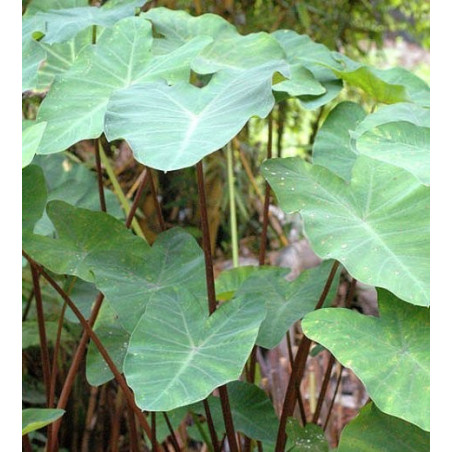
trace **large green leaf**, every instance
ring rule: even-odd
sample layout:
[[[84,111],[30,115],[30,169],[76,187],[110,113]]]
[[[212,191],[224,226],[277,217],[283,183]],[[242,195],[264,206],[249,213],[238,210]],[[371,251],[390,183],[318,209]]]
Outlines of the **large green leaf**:
[[[30,120],[23,120],[22,123],[22,168],[30,164],[35,154],[38,149],[46,126],[46,122],[37,122]]]
[[[338,452],[428,452],[430,449],[429,439],[430,435],[414,425],[395,417],[384,414],[373,404],[367,404],[360,411],[357,417],[345,426],[340,438]]]
[[[36,320],[26,320],[21,323],[22,333],[22,349],[26,349],[26,348],[40,345],[40,341],[39,328],[38,324]],[[58,321],[45,321],[45,325],[47,341],[52,344],[57,336],[58,326]],[[67,330],[63,328],[61,331],[61,341],[64,342],[73,339],[70,335]]]
[[[89,0],[31,0],[27,6],[25,12],[24,17],[28,17],[34,15],[39,12],[45,12],[51,10],[67,9],[71,8],[84,7],[88,6]]]
[[[422,183],[428,185],[430,180],[429,174],[430,164],[430,119],[429,110],[413,104],[399,103],[382,107],[375,113],[365,118],[351,134],[356,152],[403,168],[415,175]]]
[[[53,422],[62,417],[66,410],[59,409],[37,408],[22,409],[22,436],[28,433],[39,429]]]
[[[148,303],[146,310],[132,333],[124,365],[124,370],[128,383],[134,391],[137,403],[140,408],[150,411],[166,411],[201,400],[209,395],[215,388],[239,377],[254,344],[260,324],[265,314],[265,308],[262,304],[238,298],[223,304],[209,317],[206,296],[196,296],[185,288],[172,288],[160,292],[159,296]]]
[[[138,8],[144,4],[146,0],[127,0],[120,2],[108,2],[104,7],[82,6],[78,6],[67,8],[50,9],[45,11],[37,11],[35,14],[36,19],[45,25],[35,31],[43,33],[42,42],[50,44],[68,41],[75,37],[79,32],[94,25],[99,25],[105,27],[112,26],[118,21],[127,17],[134,16]]]
[[[96,45],[84,48],[71,68],[56,79],[38,111],[38,120],[48,122],[39,153],[46,154],[62,151],[82,139],[95,138],[102,134],[105,110],[111,95],[116,91],[135,83],[165,78],[172,80],[189,79],[189,64],[192,58],[208,43],[210,38],[205,37],[197,38],[171,53],[163,56],[154,56],[151,51],[152,45],[151,27],[148,21],[137,17],[122,19],[112,27],[105,30],[99,38]]]
[[[425,430],[429,430],[429,309],[404,303],[386,290],[378,289],[380,318],[363,315],[351,310],[339,308],[328,308],[309,313],[302,321],[303,332],[311,339],[325,346],[345,366],[351,369],[363,383],[368,393],[379,409],[386,413],[403,419],[416,425]]]
[[[276,71],[285,72],[286,68],[283,60],[273,62],[244,71],[223,71],[215,74],[207,86],[199,88],[184,82],[169,86],[163,82],[137,84],[114,94],[108,105],[105,122],[105,133],[109,140],[124,138],[128,141],[137,160],[144,164],[164,171],[180,169],[195,164],[205,156],[223,147],[238,133],[250,118],[255,115],[266,117],[274,105],[274,98],[272,94],[272,76]]]
[[[22,170],[22,229],[23,233],[28,232],[32,232],[36,223],[41,217],[45,208],[47,200],[47,191],[44,176],[41,168],[35,165],[30,165]]]
[[[298,158],[274,159],[266,161],[263,167],[263,173],[275,192],[283,210],[287,212],[300,212],[303,219],[305,231],[315,253],[322,258],[334,258],[340,261],[356,279],[370,285],[386,288],[401,298],[414,304],[429,305],[429,189],[419,183],[415,177],[400,168],[359,155],[352,171],[352,178],[349,184],[325,168],[307,163]]]
[[[419,78],[407,70],[402,68],[380,69],[374,68],[354,61],[344,55],[335,52],[334,56],[337,61],[342,67],[338,71],[337,66],[329,66],[337,76],[352,85],[359,87],[379,102],[391,104],[393,103],[411,101],[423,106],[429,105],[429,87]]]
[[[55,273],[75,275],[87,281],[94,281],[99,290],[103,292],[119,316],[120,322],[129,334],[133,331],[148,302],[154,298],[163,289],[179,285],[195,292],[202,292],[205,288],[203,254],[193,237],[177,228],[172,229],[159,236],[152,248],[142,239],[134,235],[119,221],[104,212],[96,212],[74,207],[60,201],[51,201],[47,207],[47,212],[58,235],[57,239],[41,236],[35,236],[24,244],[25,249],[32,257]]]
[[[44,172],[48,191],[47,202],[54,200],[62,200],[74,206],[81,207],[92,210],[100,210],[100,205],[96,174],[81,163],[75,162],[68,157],[62,154],[52,155],[36,155],[32,163],[40,166]],[[108,213],[113,216],[119,219],[124,219],[124,213],[115,194],[109,188],[104,188],[104,194]],[[34,230],[36,234],[45,235],[49,235],[53,233],[54,229],[52,224],[45,211],[44,214],[37,224]]]
[[[345,180],[350,181],[352,169],[356,159],[356,154],[353,149],[350,134],[356,127],[366,116],[364,109],[358,104],[349,101],[340,103],[333,108],[317,133],[313,147],[313,163],[323,166],[339,176]]]
[[[271,349],[278,345],[291,325],[309,312],[313,310],[322,292],[332,266],[332,262],[325,262],[319,267],[304,271],[296,280],[289,282],[285,279],[288,269],[280,268],[270,268],[264,271],[255,272],[244,282],[236,293],[236,297],[255,301],[267,307],[267,312],[264,320],[261,325],[256,343],[260,346]],[[331,291],[334,297],[338,279],[337,277]]]
[[[331,70],[325,66],[340,68],[340,67],[333,57],[333,53],[325,46],[314,42],[306,35],[301,35],[291,30],[279,30],[272,33],[286,53],[287,59],[291,66],[291,71],[296,74],[300,67],[312,74],[314,78],[323,88],[323,93],[319,91],[317,86],[317,92],[305,93],[300,93],[299,99],[304,108],[311,110],[318,108],[334,99],[339,94],[342,89],[342,83]]]

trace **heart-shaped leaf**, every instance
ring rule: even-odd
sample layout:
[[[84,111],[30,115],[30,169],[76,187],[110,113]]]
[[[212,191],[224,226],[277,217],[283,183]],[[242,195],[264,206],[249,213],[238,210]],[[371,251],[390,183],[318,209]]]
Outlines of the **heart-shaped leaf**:
[[[184,289],[168,289],[160,292],[158,299],[151,300],[131,336],[128,351],[125,359],[124,370],[128,383],[134,391],[137,403],[140,408],[150,411],[166,411],[201,400],[217,387],[238,378],[254,344],[260,324],[265,314],[265,306],[254,301],[237,298],[223,304],[210,317],[208,311],[206,297],[199,297]]]
[[[387,291],[378,289],[380,318],[363,315],[351,310],[339,308],[327,308],[309,313],[302,321],[303,332],[311,339],[323,345],[345,366],[351,369],[364,384],[369,395],[381,411],[403,419],[416,425],[425,430],[429,430],[429,321],[429,309],[405,303]]]
[[[59,409],[37,408],[28,408],[22,410],[22,435],[32,432],[52,423],[53,422],[62,417],[66,410]]]
[[[169,86],[163,82],[137,84],[114,94],[108,105],[105,121],[105,133],[109,140],[124,138],[128,141],[137,160],[146,165],[165,171],[179,169],[193,165],[207,155],[226,145],[241,129],[252,116],[266,117],[275,103],[272,93],[272,76],[276,71],[285,72],[287,68],[283,60],[256,67],[246,71],[229,71],[216,73],[206,87],[199,88],[184,82]]]
[[[386,452],[428,452],[430,449],[430,435],[414,425],[395,417],[385,414],[379,410],[374,404],[370,403],[363,407],[356,418],[346,425],[341,435],[338,448],[338,452],[379,452],[384,450]]]
[[[47,192],[44,175],[43,174],[42,169],[35,165],[30,165],[22,170],[22,230],[23,234],[32,232],[37,221],[41,218],[47,202]]]
[[[356,159],[356,154],[353,149],[350,134],[356,127],[366,116],[364,109],[358,104],[349,101],[340,103],[331,110],[321,127],[316,136],[313,147],[313,162],[317,165],[323,166],[347,181],[351,180],[351,172]]]
[[[351,134],[356,152],[403,168],[415,175],[423,184],[428,185],[430,181],[430,123],[429,110],[413,104],[400,103],[382,107],[375,113],[365,118]]]
[[[349,184],[325,168],[307,163],[298,158],[274,159],[266,161],[263,167],[263,174],[271,185],[284,211],[301,213],[306,234],[316,254],[325,259],[332,258],[338,259],[356,279],[367,284],[388,289],[401,298],[414,304],[429,305],[429,189],[421,184],[412,175],[397,167],[362,156],[358,156],[352,171],[352,178]]]
[[[152,43],[151,27],[148,21],[137,17],[122,19],[112,27],[105,30],[99,38],[96,45],[87,47],[81,52],[71,68],[56,79],[38,111],[37,121],[47,121],[48,125],[43,137],[39,153],[44,154],[59,152],[81,140],[100,136],[103,130],[104,115],[108,101],[115,91],[135,83],[165,78],[173,80],[189,79],[189,64],[192,58],[209,42],[210,38],[204,37],[197,38],[170,54],[156,57],[151,53]]]
[[[313,309],[318,301],[330,272],[332,263],[326,262],[319,267],[304,271],[296,280],[289,282],[284,277],[287,273],[287,269],[281,268],[270,268],[256,272],[249,276],[236,293],[236,297],[254,301],[266,306],[267,312],[264,320],[261,325],[256,343],[260,346],[271,349],[278,345],[291,325]],[[330,292],[334,297],[338,281],[338,273]]]
[[[45,11],[36,11],[35,18],[45,25],[35,30],[43,33],[42,42],[49,43],[59,43],[71,40],[81,31],[94,25],[106,27],[111,26],[121,19],[135,15],[136,9],[142,6],[146,0],[124,0],[120,2],[108,2],[103,7],[85,6],[76,6],[65,8],[52,9]]]
[[[306,451],[315,452],[328,452],[329,450],[328,442],[321,427],[317,425],[309,423],[302,427],[295,418],[288,418],[286,427],[287,441],[286,448],[287,452],[302,452]]]

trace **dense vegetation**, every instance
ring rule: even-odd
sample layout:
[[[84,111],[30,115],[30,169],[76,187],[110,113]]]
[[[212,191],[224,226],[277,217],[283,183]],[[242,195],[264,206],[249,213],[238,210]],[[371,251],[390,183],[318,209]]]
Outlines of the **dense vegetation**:
[[[210,7],[203,2],[166,2],[164,7],[142,0],[110,0],[94,7],[85,0],[34,0],[23,5],[22,245],[23,249],[23,450],[99,450],[324,451],[429,451],[429,85],[404,67],[377,68],[362,56],[369,43],[383,44],[386,30],[401,32],[428,44],[428,7],[415,1],[416,27],[411,26],[406,7],[398,2],[331,2],[331,8],[317,2],[224,1]],[[347,417],[336,398],[346,380],[361,394]],[[284,257],[299,250],[300,242],[309,248],[311,258],[289,274]],[[359,303],[363,290],[378,297],[369,313]]]

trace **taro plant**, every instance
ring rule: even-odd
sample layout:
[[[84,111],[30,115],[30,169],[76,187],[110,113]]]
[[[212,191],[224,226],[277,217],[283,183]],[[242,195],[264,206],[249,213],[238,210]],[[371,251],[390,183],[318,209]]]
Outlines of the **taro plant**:
[[[23,15],[23,88],[27,105],[23,127],[23,245],[26,311],[33,298],[37,309],[34,319],[23,322],[32,346],[38,344],[44,395],[40,403],[25,402],[23,440],[25,451],[44,441],[47,452],[69,447],[59,443],[66,419],[71,416],[68,401],[84,358],[86,381],[96,390],[114,379],[116,395],[110,408],[118,420],[123,406],[127,408],[129,450],[185,450],[202,442],[211,451],[330,451],[325,431],[335,399],[326,407],[325,392],[333,384],[332,367],[337,367],[336,392],[344,368],[353,372],[365,387],[369,400],[343,430],[336,449],[341,452],[429,450],[429,87],[404,68],[379,69],[366,66],[290,30],[240,35],[234,26],[213,13],[194,17],[185,12],[158,7],[145,10],[143,0],[111,0],[98,8],[83,0],[32,0]],[[259,267],[239,267],[233,184],[233,140],[252,117],[269,118],[267,160],[259,162],[266,184]],[[234,268],[214,278],[203,159],[221,149],[227,153]],[[265,265],[271,191],[284,212],[301,214],[303,233],[322,262],[288,282],[286,269]],[[327,115],[316,135],[311,157],[272,158],[272,108],[286,99],[296,100],[306,111],[324,107]],[[154,175],[195,166],[202,241],[180,227],[168,227],[157,194]],[[277,411],[262,378],[265,353],[287,339],[291,345],[294,325],[302,331],[294,354],[289,346],[291,370],[282,405]],[[110,165],[111,147],[125,139],[143,169],[133,203],[127,200]],[[308,358],[320,347],[330,357],[314,409],[310,413],[299,391],[305,377]],[[151,245],[137,220],[140,196],[150,184],[161,231]],[[358,283],[377,288],[379,315],[373,317],[349,309]],[[97,178],[74,157],[73,147],[83,140],[93,140]],[[372,110],[342,98],[344,86],[355,87]],[[75,343],[68,370],[59,365],[69,340]],[[348,289],[344,304],[338,306],[336,295],[341,277]],[[114,191],[104,186],[104,168]],[[112,438],[107,450],[120,450]],[[48,425],[46,437],[35,431]]]

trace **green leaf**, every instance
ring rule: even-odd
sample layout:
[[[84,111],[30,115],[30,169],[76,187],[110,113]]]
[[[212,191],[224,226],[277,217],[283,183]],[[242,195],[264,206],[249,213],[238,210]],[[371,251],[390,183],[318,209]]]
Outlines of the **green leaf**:
[[[31,0],[27,6],[24,16],[27,17],[34,15],[38,12],[45,12],[45,11],[62,9],[88,6],[88,0]]]
[[[321,309],[306,315],[302,322],[303,331],[310,338],[328,348],[338,361],[352,370],[363,383],[369,395],[381,411],[403,419],[416,425],[425,430],[429,430],[429,312],[427,308],[410,305],[398,299],[390,293],[382,289],[378,290],[380,318],[362,315],[348,309],[334,308]]]
[[[32,37],[33,30],[36,28],[38,21],[32,17],[30,18],[22,18],[22,92],[30,90],[35,86],[38,69],[42,61],[46,58],[46,54],[39,44]]]
[[[97,318],[93,329],[108,352],[118,369],[122,370],[123,364],[130,338],[130,334],[124,329],[119,320],[119,316],[111,306],[108,300],[104,300]],[[93,386],[99,386],[109,381],[114,377],[105,361],[100,354],[96,346],[90,342],[86,359],[86,375],[88,383]]]
[[[124,137],[131,147],[137,160],[148,166],[165,171],[179,169],[193,165],[207,155],[226,145],[242,128],[252,116],[266,117],[275,103],[271,87],[273,73],[285,71],[285,62],[273,62],[244,71],[229,71],[216,73],[206,87],[199,88],[184,82],[169,86],[163,82],[136,84],[113,95],[107,109],[105,124],[105,133],[109,141]]]
[[[66,410],[59,409],[37,408],[22,409],[22,436],[28,433],[39,429],[53,422],[62,417]]]
[[[303,452],[307,451],[314,452],[328,452],[329,450],[328,442],[322,429],[320,426],[313,424],[306,424],[303,428],[295,418],[288,418],[287,421],[286,431],[287,437],[287,452],[296,452],[298,451]]]
[[[429,186],[430,178],[430,125],[429,110],[413,104],[400,103],[383,107],[362,121],[351,135],[356,152],[404,168],[418,178],[421,183]]]
[[[267,313],[261,325],[256,343],[260,346],[271,349],[278,345],[291,325],[313,309],[318,301],[330,272],[332,265],[331,261],[324,263],[319,267],[304,271],[298,278],[291,282],[286,281],[287,268],[270,268],[266,271],[255,272],[243,283],[236,294],[236,298],[243,298],[266,306]],[[332,288],[331,292],[334,296],[338,281],[338,275]]]
[[[124,369],[127,380],[134,392],[138,406],[144,410],[153,411],[166,411],[201,400],[209,395],[215,388],[239,377],[255,341],[260,324],[265,314],[265,308],[256,302],[234,299],[220,306],[213,314],[209,316],[206,297],[199,297],[185,289],[168,289],[160,292],[158,299],[154,299],[149,302],[145,312],[132,333],[124,365]]]
[[[357,417],[345,426],[340,438],[338,452],[379,452],[384,450],[386,452],[428,452],[430,449],[430,435],[414,425],[395,417],[384,414],[373,404],[367,404],[360,411]]]
[[[378,102],[391,104],[393,103],[410,101],[415,102],[422,106],[429,105],[429,88],[423,81],[403,68],[378,69],[356,62],[341,54],[335,52],[335,58],[343,67],[339,70],[333,66],[330,67],[336,75],[351,85],[360,88],[371,96]]]
[[[351,180],[351,172],[356,159],[356,154],[353,149],[350,134],[356,127],[366,116],[364,109],[356,103],[347,101],[340,103],[331,110],[318,132],[315,139],[313,147],[313,162],[317,165],[323,166],[347,181]]]
[[[299,99],[304,108],[311,110],[316,109],[332,100],[339,94],[342,89],[342,83],[327,66],[341,68],[333,57],[333,53],[325,46],[314,42],[306,35],[300,35],[291,30],[279,30],[272,33],[286,53],[287,59],[291,66],[291,72],[294,72],[294,78],[297,79],[297,72],[299,67],[303,67],[311,73],[316,81],[323,87],[324,94],[320,91],[317,85],[317,92],[306,93],[302,93]]]
[[[22,228],[23,234],[28,232],[31,233],[36,223],[41,217],[47,202],[47,191],[44,176],[42,170],[38,166],[30,165],[22,170]]]
[[[262,271],[263,266],[240,266],[242,267],[232,268],[221,272],[215,281],[215,290],[217,299],[223,301],[231,299],[246,279],[251,275],[256,272]]]
[[[412,175],[401,169],[363,156],[358,156],[352,171],[352,178],[349,184],[325,168],[305,162],[298,158],[274,159],[266,161],[263,167],[263,173],[273,189],[284,212],[300,212],[303,219],[305,231],[315,253],[323,259],[334,258],[341,262],[353,277],[366,284],[386,288],[401,298],[414,304],[427,306],[429,301],[429,189],[421,184]]]
[[[210,38],[203,37],[195,39],[179,49],[167,55],[157,57],[151,52],[152,42],[151,26],[148,21],[137,17],[122,19],[112,27],[105,30],[99,38],[96,45],[87,47],[83,49],[70,69],[57,77],[46,97],[41,104],[37,117],[39,121],[47,121],[48,125],[44,134],[39,153],[48,154],[62,151],[80,140],[99,137],[103,130],[104,114],[111,95],[116,91],[135,83],[165,78],[172,80],[189,79],[189,61],[208,43]]]
[[[36,320],[28,320],[22,322],[22,349],[40,345],[40,339],[39,335],[38,324]],[[57,335],[58,325],[58,321],[46,321],[45,324],[47,341],[52,344],[54,343]],[[61,334],[61,341],[63,342],[68,341],[72,339],[69,333],[63,328]]]
[[[40,155],[34,157],[33,163],[39,165],[42,169],[45,175],[48,192],[47,201],[62,200],[74,206],[81,207],[92,210],[100,210],[100,204],[98,191],[97,178],[95,173],[87,168],[84,164],[75,162],[68,157],[62,154],[44,156]],[[124,219],[124,213],[115,194],[110,189],[104,188],[104,194],[108,213],[118,219]],[[41,235],[50,235],[54,232],[54,228],[45,211],[44,214],[35,227],[34,232]]]
[[[38,149],[47,123],[43,122],[38,123],[34,121],[30,120],[23,120],[22,123],[22,168],[23,168],[30,164],[34,156]]]
[[[53,9],[45,11],[36,11],[35,18],[45,24],[45,27],[36,30],[43,32],[44,36],[41,41],[49,44],[65,42],[75,37],[81,31],[94,25],[106,27],[114,25],[117,21],[130,16],[134,16],[136,12],[136,8],[142,6],[146,0],[128,0],[111,6],[109,1],[104,7],[81,6],[62,9]]]

